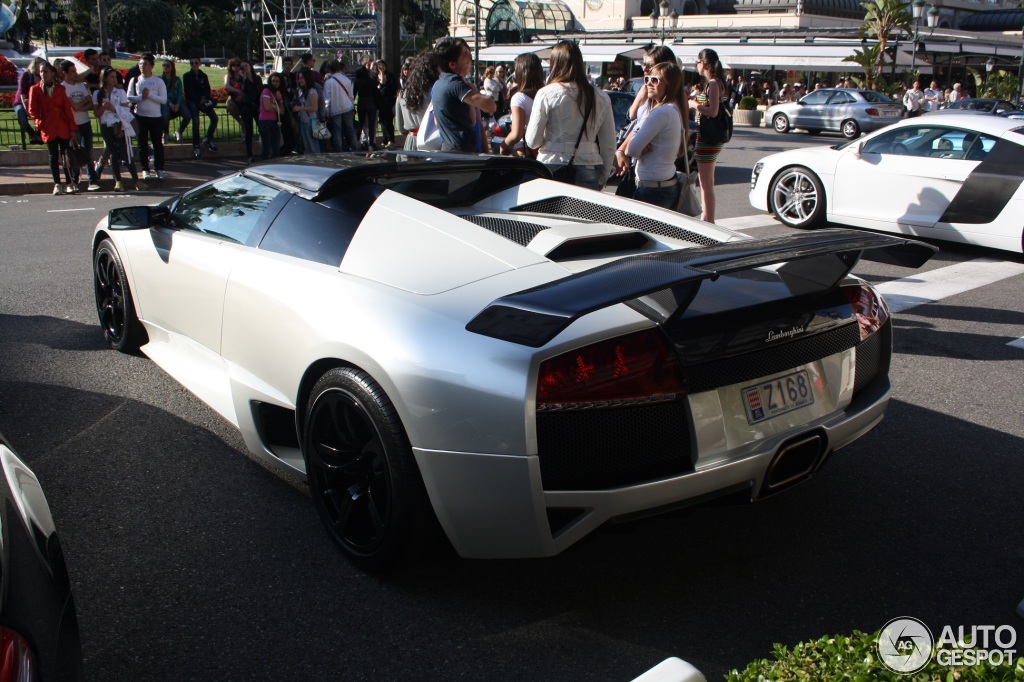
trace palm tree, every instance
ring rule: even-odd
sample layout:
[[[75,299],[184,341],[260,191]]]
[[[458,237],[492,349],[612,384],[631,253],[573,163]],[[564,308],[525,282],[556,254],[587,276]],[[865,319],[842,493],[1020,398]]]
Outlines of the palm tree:
[[[854,55],[844,58],[844,61],[855,63],[863,68],[865,73],[865,77],[864,88],[871,90],[876,90],[876,68],[881,58],[881,42],[871,45],[864,45],[862,50],[854,49]]]
[[[912,15],[907,9],[908,5],[902,0],[869,0],[860,4],[866,11],[864,23],[859,32],[861,37],[875,37],[878,42],[878,51],[874,70],[876,78],[881,75],[884,68],[884,62],[885,52],[890,36],[894,31],[901,30],[909,33],[912,29]],[[893,60],[897,59],[894,53]]]

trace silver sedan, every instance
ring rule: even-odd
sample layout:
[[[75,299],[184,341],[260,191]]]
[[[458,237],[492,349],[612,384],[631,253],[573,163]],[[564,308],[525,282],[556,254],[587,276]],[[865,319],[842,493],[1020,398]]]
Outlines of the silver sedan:
[[[846,88],[825,88],[811,92],[796,102],[778,104],[766,110],[766,118],[777,133],[785,133],[794,128],[799,128],[815,135],[823,131],[840,132],[846,139],[854,139],[862,133],[874,131],[900,120],[906,111],[903,106],[880,93],[870,90]]]

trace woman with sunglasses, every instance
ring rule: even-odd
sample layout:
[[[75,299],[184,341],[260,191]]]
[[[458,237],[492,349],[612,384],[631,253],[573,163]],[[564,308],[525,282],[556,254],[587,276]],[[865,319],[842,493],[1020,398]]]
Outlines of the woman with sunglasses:
[[[701,116],[717,117],[720,107],[728,105],[723,97],[727,95],[725,85],[723,68],[716,52],[711,49],[702,49],[698,55],[697,65],[698,73],[707,80],[702,91],[688,102],[689,106],[697,112],[698,120],[698,129],[695,156],[702,196],[703,212],[701,219],[714,224],[716,204],[714,186],[715,163],[722,148],[721,144],[714,145],[700,140],[699,123]]]
[[[683,152],[685,141],[684,131],[688,118],[687,104],[683,94],[683,75],[675,63],[659,63],[654,66],[644,78],[647,92],[646,114],[633,130],[627,143],[626,155],[637,159],[636,172],[636,188],[631,198],[666,208],[673,208],[677,200],[679,190],[676,176],[675,160]]]
[[[642,63],[643,71],[645,75],[649,74],[655,65],[664,62],[677,63],[677,59],[673,51],[667,46],[662,45],[649,47],[644,57]],[[631,121],[637,119],[640,114],[640,110],[647,99],[648,94],[646,86],[640,88],[637,93],[633,103],[630,107],[628,117]]]

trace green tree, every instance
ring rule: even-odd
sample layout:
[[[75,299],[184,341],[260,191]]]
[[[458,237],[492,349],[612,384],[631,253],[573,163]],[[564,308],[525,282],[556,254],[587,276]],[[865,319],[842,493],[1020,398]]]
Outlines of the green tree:
[[[863,85],[866,89],[874,90],[876,81],[876,68],[880,60],[880,54],[882,54],[881,42],[873,45],[865,45],[862,50],[854,49],[854,55],[844,58],[844,61],[855,63],[863,68],[865,73],[865,79]]]
[[[885,64],[885,56],[890,36],[893,32],[898,31],[910,32],[912,25],[912,16],[903,0],[869,0],[860,4],[866,11],[864,23],[859,32],[861,37],[873,37],[877,39],[878,50],[876,56],[876,61],[872,70],[874,75],[873,81],[878,81],[882,75]]]
[[[168,5],[157,0],[126,0],[110,7],[108,14],[108,32],[111,37],[124,39],[128,45],[129,49],[137,51],[160,50],[162,41],[171,40],[175,16],[173,9]]]

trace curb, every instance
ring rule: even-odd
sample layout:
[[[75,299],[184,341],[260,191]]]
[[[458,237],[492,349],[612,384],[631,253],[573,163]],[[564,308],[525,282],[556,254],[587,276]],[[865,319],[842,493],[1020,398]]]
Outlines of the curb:
[[[54,183],[50,180],[43,181],[37,180],[23,182],[9,182],[0,184],[0,196],[11,196],[41,194],[51,195]],[[182,178],[168,178],[164,180],[144,180],[147,189],[142,191],[173,189],[190,189],[209,180],[207,178],[189,177]],[[100,179],[101,191],[88,192],[82,188],[81,195],[114,193],[114,180]],[[119,193],[128,194],[134,191],[127,189]],[[83,186],[87,183],[83,181],[79,184]],[[126,182],[131,183],[130,179]]]
[[[46,149],[0,151],[0,167],[8,168],[13,167],[40,166],[48,169],[49,163],[49,155]],[[218,145],[218,152],[211,152],[207,149],[203,149],[204,158],[215,159],[239,157],[244,157],[244,144],[240,142],[223,142]],[[193,158],[191,142],[185,143],[174,142],[164,145],[165,160],[189,160]],[[98,156],[102,151],[103,147],[102,143],[93,147],[93,154]],[[258,158],[259,145],[255,143],[256,154]],[[137,149],[137,145],[133,144],[133,149]]]

